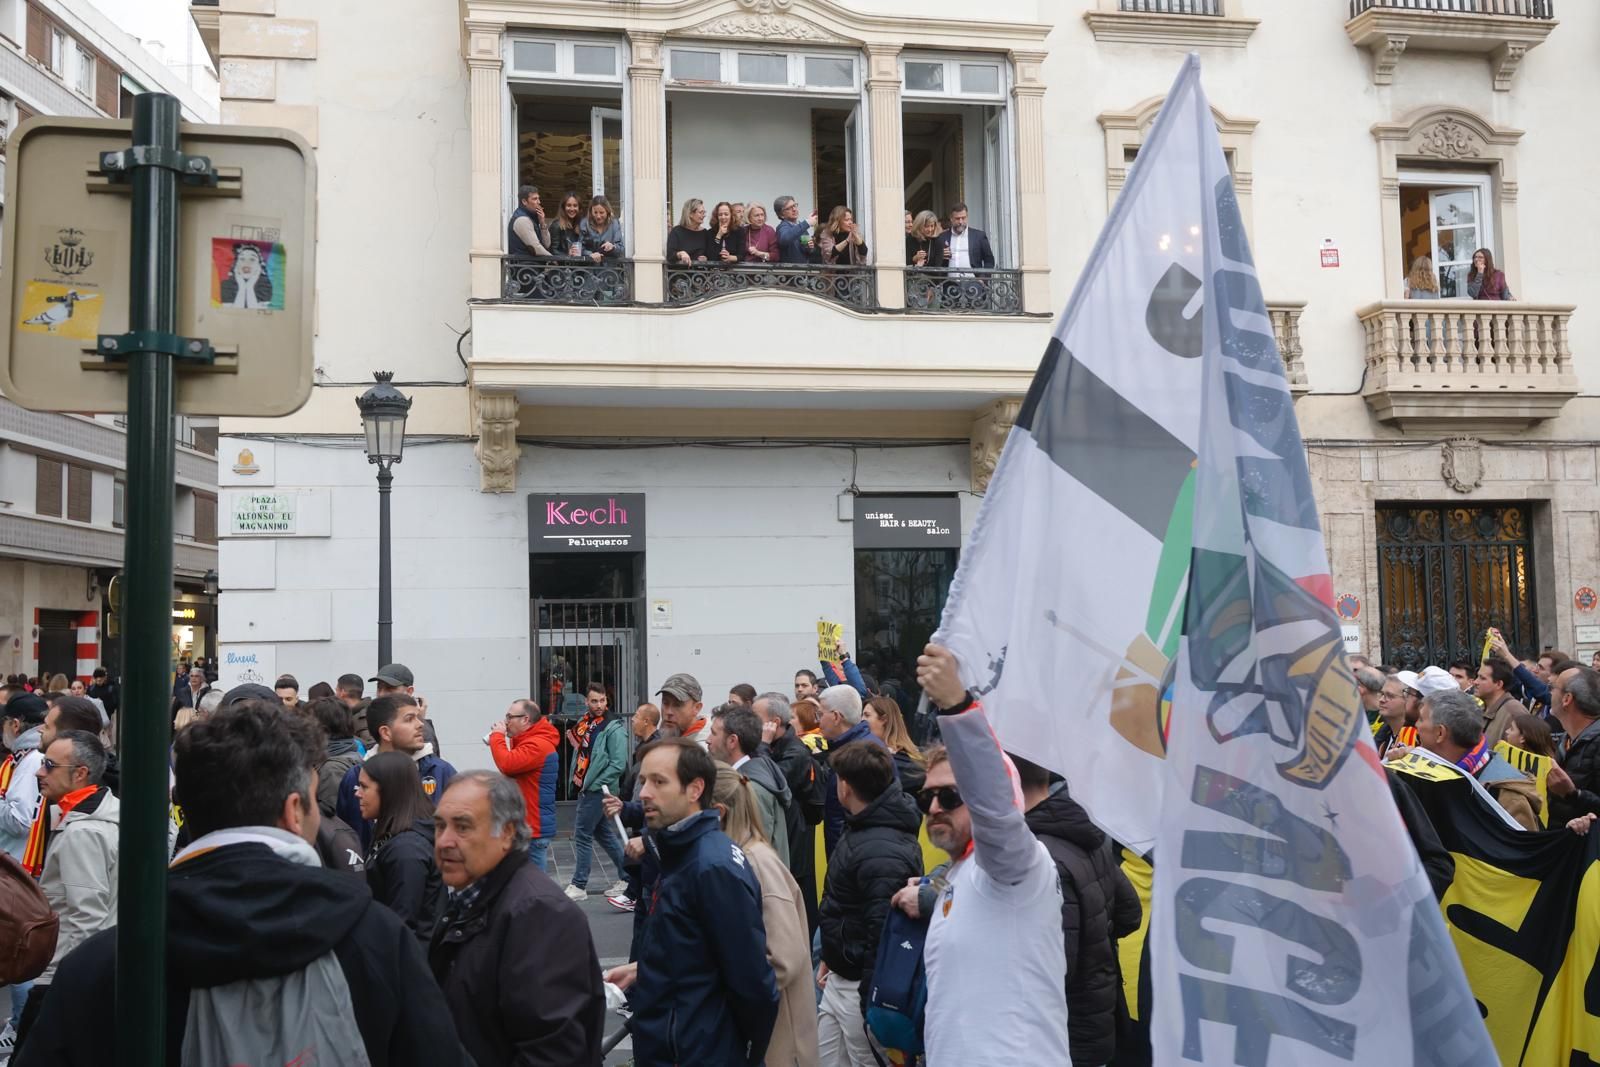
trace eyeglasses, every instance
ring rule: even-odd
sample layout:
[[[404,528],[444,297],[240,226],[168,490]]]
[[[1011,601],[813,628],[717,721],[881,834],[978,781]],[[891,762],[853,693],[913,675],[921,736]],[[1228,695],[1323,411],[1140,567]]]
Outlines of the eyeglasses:
[[[43,757],[41,763],[42,769],[47,773],[53,772],[54,770],[62,768],[72,769],[78,766],[77,764],[67,763],[58,763],[47,757]]]
[[[944,812],[949,812],[963,807],[964,801],[958,789],[952,786],[920,790],[916,795],[917,805],[924,814],[928,814],[936,798]]]
[[[516,714],[509,714],[504,717],[508,721],[518,719],[526,719],[530,717],[526,714],[522,713]]]

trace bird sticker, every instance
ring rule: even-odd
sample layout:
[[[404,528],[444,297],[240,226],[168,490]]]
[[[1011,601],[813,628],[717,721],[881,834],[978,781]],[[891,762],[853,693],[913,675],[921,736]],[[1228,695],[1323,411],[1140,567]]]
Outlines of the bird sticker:
[[[19,329],[38,334],[93,341],[97,336],[102,302],[100,293],[48,282],[31,282],[27,285],[20,311]]]

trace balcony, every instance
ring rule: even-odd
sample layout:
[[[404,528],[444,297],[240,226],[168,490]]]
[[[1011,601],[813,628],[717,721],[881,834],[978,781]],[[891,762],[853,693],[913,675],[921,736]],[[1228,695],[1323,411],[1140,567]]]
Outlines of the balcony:
[[[502,296],[505,301],[547,305],[590,306],[628,304],[633,300],[633,262],[625,260],[606,260],[597,264],[582,260],[558,259],[536,259],[507,256],[502,261]]]
[[[1482,54],[1488,57],[1495,90],[1507,92],[1526,52],[1544,41],[1556,25],[1552,0],[1351,0],[1346,30],[1353,44],[1372,53],[1374,85],[1391,85],[1397,64],[1406,51],[1426,51],[1464,54]]]
[[[219,53],[220,11],[219,0],[190,0],[190,11],[191,19],[214,65],[220,63]]]
[[[1083,15],[1097,41],[1165,45],[1188,48],[1200,46],[1242,48],[1259,24],[1259,19],[1239,17],[1240,0],[1099,0],[1094,8]]]
[[[1269,301],[1267,308],[1291,393],[1297,397],[1309,391],[1309,384],[1304,361],[1304,354],[1300,330],[1300,320],[1306,305],[1306,301]]]
[[[665,294],[667,304],[673,306],[693,305],[718,297],[739,292],[770,291],[806,294],[858,311],[875,311],[878,302],[874,268],[866,266],[821,266],[799,265],[745,266],[727,267],[710,263],[683,267],[666,267]]]
[[[1386,301],[1370,305],[1357,312],[1366,334],[1366,377],[1363,395],[1378,418],[1405,430],[1458,432],[1471,426],[1515,431],[1556,416],[1579,390],[1567,337],[1572,305],[1443,300],[1435,301]]]
[[[6,556],[93,567],[121,568],[124,561],[124,531],[59,518],[12,511],[0,511],[0,548]],[[174,540],[174,570],[177,575],[196,578],[217,567],[217,547],[177,535]]]
[[[1021,271],[994,269],[974,270],[955,272],[908,270],[905,275],[905,299],[907,313],[930,314],[968,314],[1013,315],[1022,314]]]

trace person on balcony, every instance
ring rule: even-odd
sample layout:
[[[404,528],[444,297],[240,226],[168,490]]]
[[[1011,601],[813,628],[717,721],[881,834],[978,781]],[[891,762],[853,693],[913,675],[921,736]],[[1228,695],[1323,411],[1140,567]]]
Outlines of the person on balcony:
[[[746,254],[746,262],[764,264],[773,262],[778,257],[777,233],[771,226],[766,225],[767,213],[765,207],[758,202],[752,201],[747,208],[747,223],[745,232]]]
[[[742,230],[746,225],[746,205],[738,202],[732,202],[730,206],[734,228]]]
[[[667,247],[667,261],[670,266],[685,266],[707,262],[710,257],[709,234],[703,228],[707,216],[703,200],[696,198],[685,201],[679,224],[673,227],[668,236]]]
[[[576,259],[582,257],[583,251],[580,229],[583,212],[578,193],[569,191],[563,198],[555,220],[551,223],[549,247],[552,254]]]
[[[964,271],[974,269],[994,269],[996,261],[989,239],[983,231],[968,226],[968,209],[966,203],[959,203],[950,209],[950,228],[939,237],[940,248],[938,257],[951,271]]]
[[[1473,254],[1472,265],[1467,275],[1467,296],[1472,299],[1510,301],[1514,298],[1503,272],[1495,268],[1491,250],[1481,247]]]
[[[1440,299],[1438,279],[1431,258],[1427,256],[1419,256],[1413,261],[1410,272],[1403,283],[1403,294],[1405,299],[1412,300]]]
[[[818,219],[815,211],[805,220],[800,220],[798,203],[794,196],[779,196],[774,204],[774,210],[780,220],[776,229],[780,264],[806,264],[812,262],[814,245],[811,231],[817,224]]]
[[[707,235],[708,251],[708,262],[722,266],[735,266],[744,259],[746,251],[746,237],[744,229],[734,222],[732,206],[729,202],[719,202],[712,212],[712,225]]]
[[[822,262],[842,266],[856,266],[870,263],[869,248],[860,233],[850,209],[840,204],[833,209],[826,224],[818,236],[818,246]]]
[[[549,229],[541,206],[539,190],[532,185],[521,185],[518,191],[518,207],[512,214],[508,224],[507,247],[509,256],[527,258],[549,256]]]
[[[911,232],[906,236],[906,264],[914,270],[908,272],[906,293],[909,307],[926,309],[938,306],[940,285],[932,270],[943,270],[950,247],[939,240],[939,218],[930,210],[923,210],[915,216]]]
[[[577,226],[583,253],[597,265],[605,259],[621,259],[625,255],[622,231],[607,198],[598,194],[591,198],[588,213]]]

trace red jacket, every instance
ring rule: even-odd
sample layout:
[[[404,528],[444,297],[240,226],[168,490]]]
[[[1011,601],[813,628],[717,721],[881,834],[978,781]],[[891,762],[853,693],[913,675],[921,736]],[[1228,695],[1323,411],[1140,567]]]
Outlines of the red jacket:
[[[516,780],[522,792],[527,809],[527,821],[534,837],[552,836],[556,830],[556,790],[559,773],[559,732],[548,718],[541,718],[518,736],[508,740],[503,732],[492,732],[489,738],[490,751],[497,768],[501,773]]]

